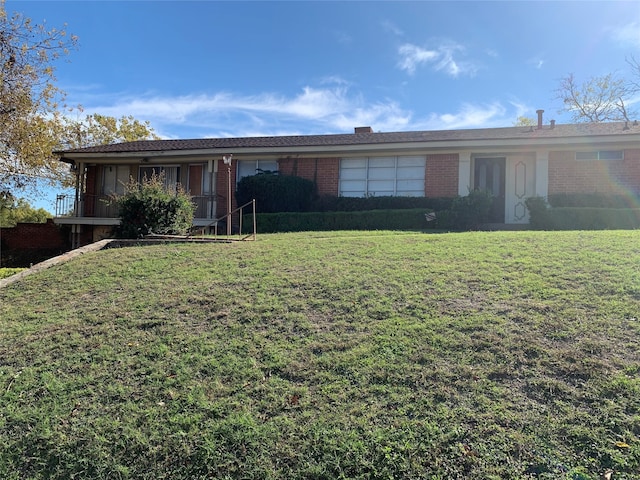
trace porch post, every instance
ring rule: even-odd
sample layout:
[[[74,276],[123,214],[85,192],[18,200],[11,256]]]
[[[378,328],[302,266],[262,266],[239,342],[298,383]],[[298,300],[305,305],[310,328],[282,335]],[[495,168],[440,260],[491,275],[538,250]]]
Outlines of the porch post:
[[[458,188],[458,196],[467,196],[471,190],[471,152],[460,152],[459,155]]]

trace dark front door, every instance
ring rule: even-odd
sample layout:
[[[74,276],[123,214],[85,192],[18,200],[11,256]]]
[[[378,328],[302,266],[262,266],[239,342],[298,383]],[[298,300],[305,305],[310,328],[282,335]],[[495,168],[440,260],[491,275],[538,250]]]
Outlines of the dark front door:
[[[474,170],[474,189],[490,191],[494,199],[490,215],[489,222],[496,223],[504,223],[505,219],[505,177],[506,159],[503,157],[495,158],[476,158]]]

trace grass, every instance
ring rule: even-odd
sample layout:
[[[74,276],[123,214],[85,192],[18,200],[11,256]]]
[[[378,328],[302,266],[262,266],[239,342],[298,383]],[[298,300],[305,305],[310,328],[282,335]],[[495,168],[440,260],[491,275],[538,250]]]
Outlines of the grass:
[[[11,276],[21,272],[22,271],[26,269],[24,268],[0,268],[0,280]]]
[[[614,479],[640,479],[640,231],[600,232],[505,232],[427,235],[418,233],[362,232],[266,235],[251,243],[134,247],[93,253],[29,277],[0,291],[0,478],[185,478],[325,479],[334,478],[537,478],[596,479],[610,469]]]

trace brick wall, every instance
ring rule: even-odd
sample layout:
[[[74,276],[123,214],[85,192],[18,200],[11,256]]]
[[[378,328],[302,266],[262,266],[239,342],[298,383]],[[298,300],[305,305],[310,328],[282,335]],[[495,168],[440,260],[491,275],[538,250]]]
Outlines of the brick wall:
[[[430,197],[455,197],[458,193],[458,173],[459,158],[458,154],[435,154],[433,155],[427,155],[426,160],[425,185],[425,196]]]
[[[278,160],[278,168],[279,172],[285,175],[292,175],[301,177],[316,182],[318,195],[329,195],[338,196],[339,158],[307,158],[303,159],[293,158],[283,158]]]
[[[10,249],[64,249],[67,245],[67,240],[57,225],[54,224],[52,219],[48,219],[46,223],[19,223],[14,227],[0,229],[0,237],[3,248]]]
[[[576,161],[574,152],[549,152],[549,185],[548,190],[549,194],[566,193],[603,193],[620,194],[630,190],[636,193],[640,193],[640,148],[631,150],[625,150],[624,161]]]

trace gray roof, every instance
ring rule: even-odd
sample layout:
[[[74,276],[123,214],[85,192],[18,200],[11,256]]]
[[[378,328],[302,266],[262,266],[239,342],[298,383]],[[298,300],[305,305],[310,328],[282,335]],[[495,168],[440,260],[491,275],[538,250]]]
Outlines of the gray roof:
[[[532,142],[563,138],[567,139],[604,136],[623,136],[640,134],[640,125],[634,123],[625,128],[625,122],[607,123],[559,124],[554,127],[545,124],[540,130],[537,126],[453,130],[339,134],[256,137],[161,140],[148,140],[97,146],[55,152],[62,156],[73,153],[122,153],[194,150],[209,150],[213,149],[226,150],[248,148],[263,148],[267,149],[297,147],[329,147],[407,143],[450,142],[454,144],[459,141],[516,140],[522,139]]]

